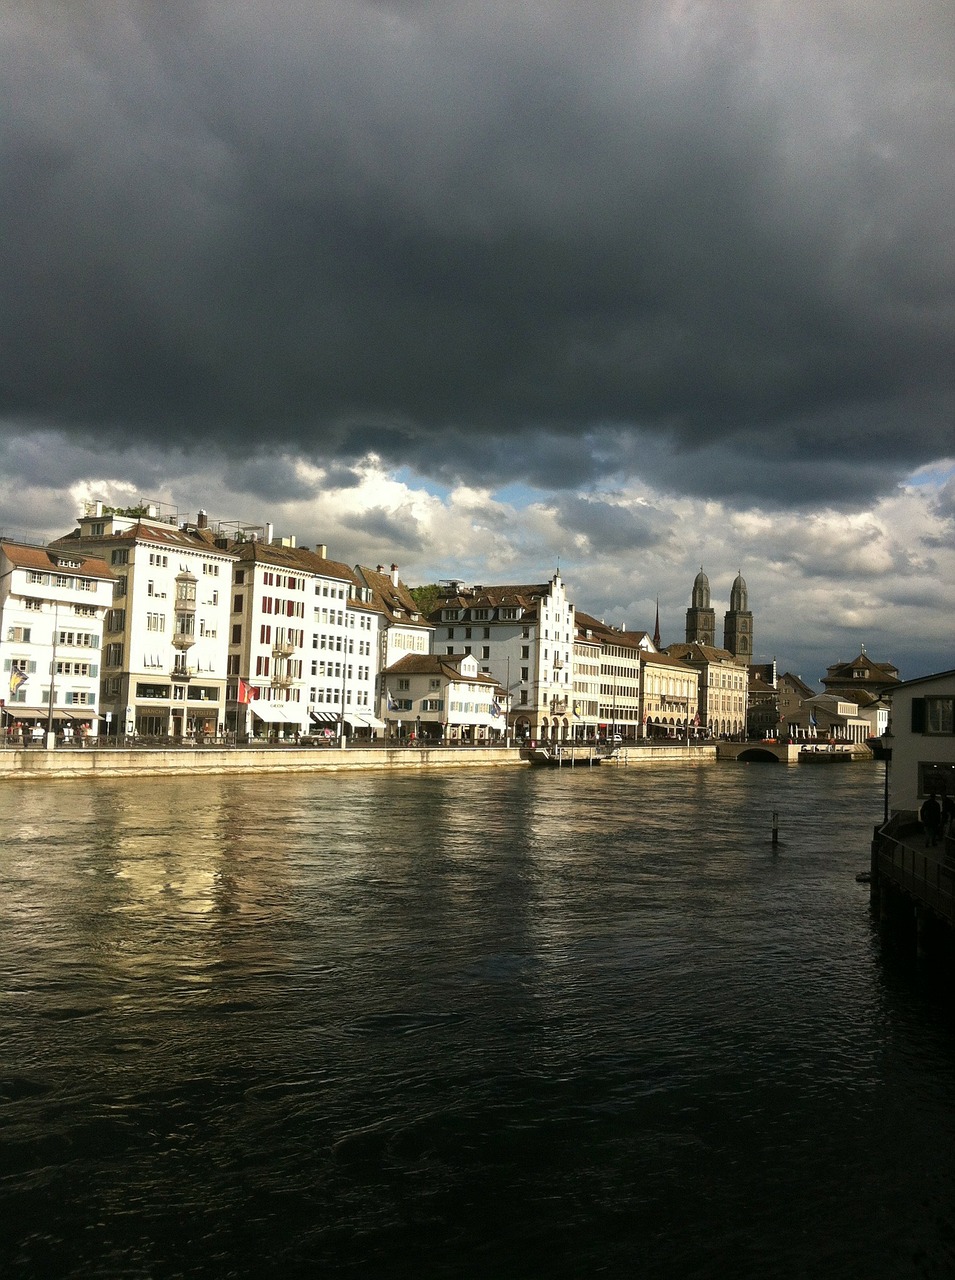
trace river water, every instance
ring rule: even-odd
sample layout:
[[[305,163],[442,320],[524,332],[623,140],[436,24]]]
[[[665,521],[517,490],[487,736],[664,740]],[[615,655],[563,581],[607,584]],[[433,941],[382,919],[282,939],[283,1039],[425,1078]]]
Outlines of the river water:
[[[942,1001],[881,953],[857,873],[866,869],[872,825],[882,813],[881,768],[675,763],[575,771],[480,769],[422,773],[3,784],[0,859],[0,1274],[17,1277],[517,1277],[945,1277],[955,1273],[955,1030]],[[779,812],[780,845],[771,847],[772,811]]]

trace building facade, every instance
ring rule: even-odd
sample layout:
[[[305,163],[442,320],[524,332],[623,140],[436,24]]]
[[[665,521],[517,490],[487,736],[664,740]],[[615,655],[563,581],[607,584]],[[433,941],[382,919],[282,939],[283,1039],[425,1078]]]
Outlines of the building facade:
[[[267,543],[252,539],[232,544],[236,555],[230,617],[227,710],[228,725],[243,737],[295,738],[316,731],[367,739],[384,727],[376,714],[378,661],[381,615],[366,588],[347,565],[327,559],[326,548],[297,548],[292,537]]]
[[[893,811],[917,811],[929,794],[951,797],[955,796],[955,669],[908,681],[893,683],[891,691],[891,717],[889,729],[892,755],[890,764],[891,806]]]
[[[113,574],[102,558],[78,552],[0,540],[0,698],[3,704],[3,730],[11,738],[27,733],[45,743],[48,732],[67,740],[100,733],[100,675],[105,617],[113,599]]]
[[[195,523],[180,523],[177,516],[155,504],[120,512],[96,502],[88,504],[76,531],[50,545],[59,553],[72,551],[95,556],[108,563],[114,576],[113,599],[106,618],[101,676],[101,706],[111,734],[184,737],[215,736],[224,731],[227,650],[233,554],[212,534],[201,511]]]
[[[495,679],[479,670],[477,659],[471,654],[441,655],[408,655],[400,659],[383,672],[386,694],[386,727],[390,740],[412,740],[420,744],[492,744],[505,740],[508,722],[505,695]]]
[[[667,645],[666,654],[678,659],[698,673],[698,716],[700,726],[706,730],[709,736],[739,738],[747,734],[750,681],[746,663],[727,650],[695,643]]]
[[[492,676],[509,694],[512,733],[520,741],[571,741],[575,737],[573,663],[576,614],[558,572],[546,583],[511,586],[468,586],[457,580],[442,583],[442,594],[429,618],[434,625],[434,652],[446,655],[472,654],[484,674]]]

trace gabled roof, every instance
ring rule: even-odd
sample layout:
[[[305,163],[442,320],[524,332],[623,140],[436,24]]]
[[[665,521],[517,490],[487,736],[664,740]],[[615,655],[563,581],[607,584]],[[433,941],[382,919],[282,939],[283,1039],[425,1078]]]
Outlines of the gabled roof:
[[[408,625],[428,630],[432,629],[429,621],[421,614],[420,609],[406,585],[399,578],[396,585],[389,573],[357,564],[354,571],[357,583],[370,589],[375,603],[391,625]]]
[[[79,561],[79,575],[85,577],[106,580],[113,580],[115,575],[103,559],[87,555],[77,549],[57,547],[55,543],[45,547],[16,543],[2,539],[0,545],[5,555],[14,567],[50,573],[62,570],[58,557],[68,555],[71,559]]]
[[[127,528],[103,535],[87,535],[76,529],[64,537],[53,542],[50,546],[67,546],[72,542],[79,542],[85,547],[111,547],[117,544],[133,544],[140,542],[166,547],[176,547],[231,560],[235,559],[235,552],[216,545],[216,539],[212,529],[189,526],[183,527],[165,523],[140,520]]]
[[[498,686],[498,681],[492,676],[478,670],[473,674],[462,675],[461,666],[464,659],[473,656],[464,654],[446,655],[428,655],[408,654],[387,668],[383,674],[387,676],[398,675],[421,675],[444,676],[447,680],[458,681],[464,680],[470,683],[481,683],[493,687]]]
[[[575,624],[578,632],[592,631],[594,639],[605,645],[610,644],[637,649],[644,649],[648,643],[651,651],[656,652],[648,631],[627,631],[617,629],[585,613],[575,610]],[[586,635],[579,638],[586,640]]]
[[[799,677],[789,672],[785,672],[782,676],[778,677],[777,687],[784,681],[788,682],[796,691],[806,698],[815,696],[816,690],[811,687]]]
[[[882,697],[889,697],[898,690],[903,688],[907,689],[916,686],[939,681],[945,681],[955,678],[955,669],[945,671],[894,683],[890,686],[882,690]]]
[[[823,684],[828,680],[854,679],[853,672],[855,668],[866,667],[873,673],[864,679],[886,683],[895,682],[898,678],[898,670],[892,663],[881,663],[873,661],[864,651],[860,651],[859,655],[853,660],[849,662],[838,662],[827,667],[827,673],[823,680]]]
[[[665,653],[689,663],[728,663],[745,669],[746,664],[726,649],[697,642],[677,642],[665,647]]]

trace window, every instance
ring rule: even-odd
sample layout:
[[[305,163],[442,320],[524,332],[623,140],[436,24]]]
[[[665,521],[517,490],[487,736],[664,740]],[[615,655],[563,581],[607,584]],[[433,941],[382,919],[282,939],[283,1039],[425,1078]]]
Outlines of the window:
[[[35,571],[31,571],[27,576],[28,582],[34,584],[45,584],[48,580],[48,575]]]
[[[529,679],[529,667],[521,667],[521,680],[525,682]]]
[[[161,613],[148,612],[147,615],[147,631],[164,631],[165,627],[165,615]]]
[[[422,700],[422,711],[437,711],[439,712],[444,710],[444,700],[440,698],[427,698]]]
[[[454,628],[450,626],[447,630],[447,637],[450,641],[454,639]]]
[[[482,653],[481,655],[483,660],[489,659],[490,655],[490,646],[484,645],[482,648]]]
[[[106,629],[110,632],[122,631],[125,626],[125,609],[111,609],[107,612],[106,619]]]
[[[525,645],[521,647],[521,658],[525,660],[529,658],[529,646]]]
[[[128,563],[129,555],[128,549],[114,549],[111,554],[111,565],[124,565]]]
[[[245,572],[242,568],[235,571],[234,580],[236,585],[244,585]]]
[[[31,628],[19,626],[9,626],[7,635],[8,641],[12,641],[18,643],[30,643],[31,637]]]
[[[31,611],[42,611],[42,601],[30,599],[25,599],[23,602],[25,609]]]
[[[150,566],[161,567],[168,567],[168,556],[163,554],[155,553],[150,553],[149,558],[149,562]]]
[[[397,688],[400,690],[406,691],[410,689],[410,681],[405,678],[399,678],[397,681]]]
[[[912,707],[912,732],[927,735],[942,735],[947,736],[955,734],[955,697],[951,696],[913,698]]]
[[[465,639],[471,639],[472,635],[472,627],[465,627]]]
[[[234,645],[239,645],[242,641],[242,628],[241,624],[234,624],[232,628],[231,643]]]

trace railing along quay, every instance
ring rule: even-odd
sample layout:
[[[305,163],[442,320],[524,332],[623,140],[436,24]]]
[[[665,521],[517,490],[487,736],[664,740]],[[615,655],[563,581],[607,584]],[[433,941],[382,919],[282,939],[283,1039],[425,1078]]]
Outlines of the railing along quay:
[[[885,933],[904,948],[914,945],[918,958],[933,958],[950,965],[955,963],[955,836],[948,834],[937,845],[925,846],[924,832],[913,813],[898,813],[886,824],[875,829],[871,858],[871,901]]]

